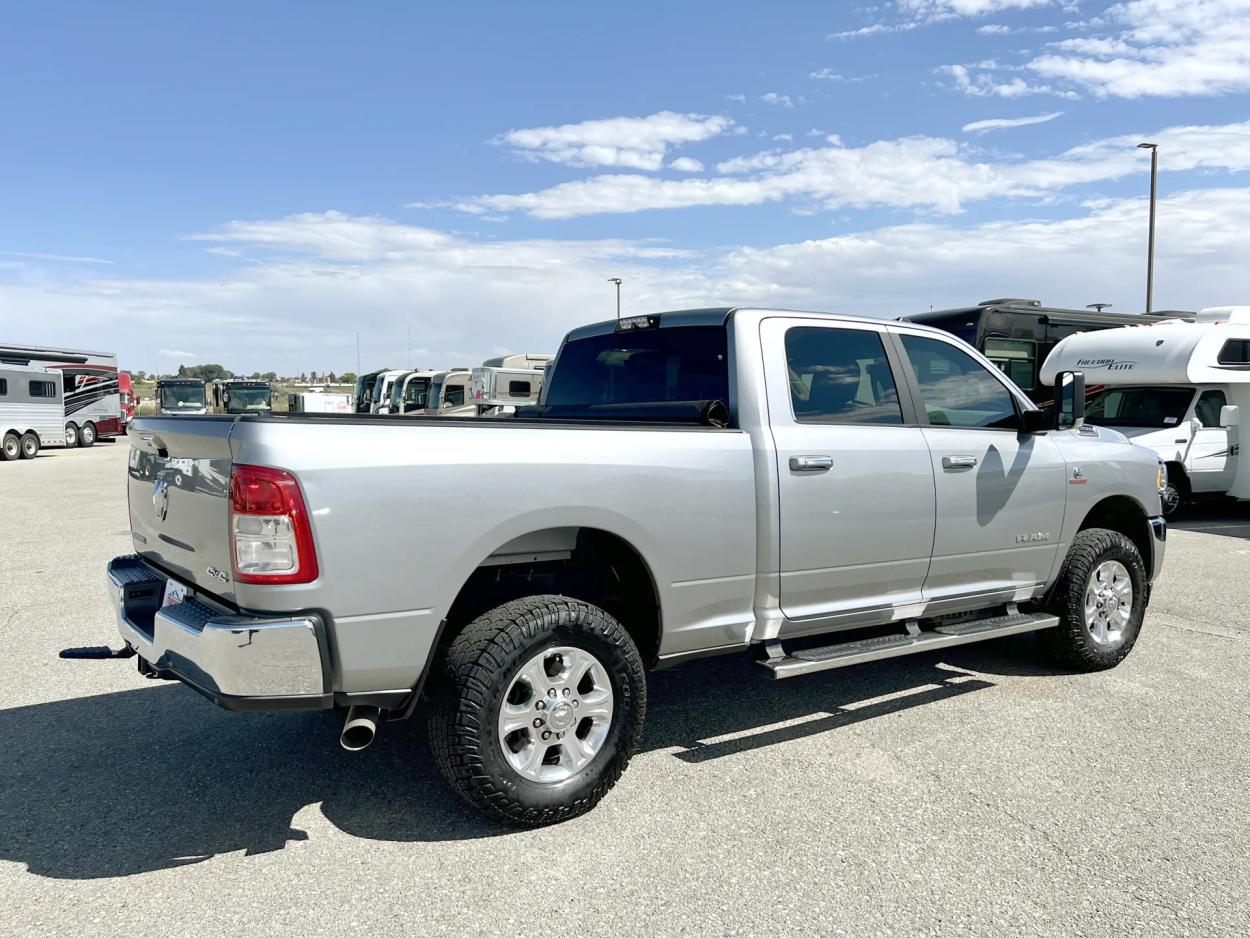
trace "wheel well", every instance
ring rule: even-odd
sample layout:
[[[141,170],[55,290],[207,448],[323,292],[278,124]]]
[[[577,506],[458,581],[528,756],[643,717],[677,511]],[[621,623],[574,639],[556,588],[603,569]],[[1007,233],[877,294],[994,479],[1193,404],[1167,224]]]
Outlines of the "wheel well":
[[[512,560],[494,554],[475,570],[459,592],[450,609],[440,645],[444,645],[458,631],[481,614],[511,600],[530,595],[553,593],[580,599],[604,609],[620,622],[636,643],[645,662],[652,662],[657,658],[661,631],[658,594],[650,569],[634,547],[615,534],[595,528],[568,528],[534,533],[521,540],[540,543],[555,540],[569,549],[532,555]],[[544,559],[547,553],[561,554],[557,559]]]
[[[1147,513],[1135,500],[1127,496],[1111,496],[1099,502],[1088,512],[1079,529],[1104,528],[1116,531],[1129,538],[1139,550],[1148,571],[1152,568],[1153,540]]]
[[[1189,492],[1189,482],[1186,470],[1181,462],[1177,461],[1169,461],[1165,464],[1168,478],[1183,494]]]

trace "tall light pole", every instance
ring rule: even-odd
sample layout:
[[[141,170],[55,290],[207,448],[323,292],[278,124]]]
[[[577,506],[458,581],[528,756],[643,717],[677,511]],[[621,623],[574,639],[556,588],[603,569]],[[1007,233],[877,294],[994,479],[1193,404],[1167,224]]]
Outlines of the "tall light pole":
[[[620,290],[622,282],[622,279],[618,277],[608,278],[608,282],[615,284],[616,290],[616,317],[619,322],[621,316],[621,311]]]
[[[1155,228],[1158,160],[1158,145],[1154,143],[1138,143],[1138,148],[1151,150],[1151,167],[1148,254],[1146,300],[1145,311],[1148,315],[1152,312],[1153,294],[1153,278],[1155,247]]]

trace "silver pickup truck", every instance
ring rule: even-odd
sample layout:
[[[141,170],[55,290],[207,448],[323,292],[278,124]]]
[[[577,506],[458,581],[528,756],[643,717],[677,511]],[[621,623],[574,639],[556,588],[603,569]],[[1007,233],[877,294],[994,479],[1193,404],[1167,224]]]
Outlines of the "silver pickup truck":
[[[1134,646],[1165,550],[1158,459],[1112,430],[1081,425],[1081,376],[1060,377],[1061,401],[1050,419],[973,348],[948,334],[909,323],[763,309],[705,309],[599,323],[570,332],[550,370],[542,402],[510,418],[484,420],[301,414],[143,418],[130,429],[129,499],[135,554],[114,559],[106,571],[125,648],[148,677],[177,679],[230,709],[344,708],[343,745],[363,749],[383,720],[427,714],[435,757],[448,781],[474,806],[514,824],[535,825],[568,819],[592,808],[620,778],[640,739],[647,696],[646,669],[715,653],[754,652],[765,675],[781,678],[1025,632],[1070,669],[1113,668]]]

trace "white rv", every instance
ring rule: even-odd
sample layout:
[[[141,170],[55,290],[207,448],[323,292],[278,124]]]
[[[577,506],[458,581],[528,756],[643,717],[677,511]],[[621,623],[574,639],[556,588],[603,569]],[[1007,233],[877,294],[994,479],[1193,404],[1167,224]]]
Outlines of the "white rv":
[[[487,359],[480,368],[473,368],[470,384],[470,400],[479,416],[492,416],[513,413],[517,406],[537,403],[541,392],[545,368],[555,356],[540,354],[516,354]]]
[[[34,458],[43,444],[65,444],[66,437],[65,406],[62,380],[59,372],[46,368],[0,362],[0,459],[8,461],[20,458]]]
[[[1086,405],[1086,423],[1116,429],[1138,444],[1154,449],[1168,466],[1168,487],[1164,494],[1164,513],[1171,514],[1188,498],[1224,496],[1250,500],[1250,462],[1239,455],[1239,411],[1245,409],[1250,416],[1250,306],[1208,308],[1199,312],[1195,322],[1169,320],[1150,325],[1124,327],[1068,336],[1057,345],[1043,364],[1042,379],[1051,382],[1058,371],[1082,371],[1091,393]]]
[[[468,398],[472,372],[467,369],[454,369],[437,373],[432,376],[425,407],[424,413],[428,415],[457,416],[476,416],[476,408]]]
[[[379,373],[377,377],[372,398],[371,413],[387,414],[391,412],[390,401],[395,380],[409,373],[407,370],[399,369]]]

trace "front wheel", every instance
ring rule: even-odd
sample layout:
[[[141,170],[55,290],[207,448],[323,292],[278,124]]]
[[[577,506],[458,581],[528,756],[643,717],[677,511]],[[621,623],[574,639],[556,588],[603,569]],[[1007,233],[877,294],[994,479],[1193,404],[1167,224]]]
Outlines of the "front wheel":
[[[1059,626],[1037,633],[1047,650],[1061,663],[1082,671],[1096,671],[1114,667],[1128,655],[1139,635],[1148,601],[1148,583],[1144,562],[1135,544],[1120,532],[1091,527],[1077,534],[1068,553],[1049,602],[1050,610],[1060,618]]]
[[[37,456],[40,448],[40,442],[38,436],[32,432],[28,432],[20,437],[20,444],[21,458],[28,459],[32,459]]]
[[[516,600],[484,614],[456,635],[445,652],[433,688],[429,726],[432,748],[440,770],[459,795],[483,812],[518,826],[540,826],[570,819],[591,810],[617,782],[637,748],[645,713],[646,683],[640,655],[631,637],[614,618],[595,606],[563,596],[543,595]]]

